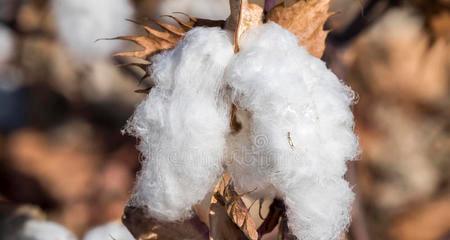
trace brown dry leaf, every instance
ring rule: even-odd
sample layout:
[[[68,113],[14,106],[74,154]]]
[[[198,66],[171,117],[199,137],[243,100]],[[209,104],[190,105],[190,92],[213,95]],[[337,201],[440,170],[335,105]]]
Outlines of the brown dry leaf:
[[[275,22],[296,35],[299,39],[299,43],[303,46],[313,55],[320,58],[322,56],[325,49],[325,40],[329,32],[323,29],[326,21],[333,13],[328,13],[330,0],[301,0],[287,7],[282,4],[277,6],[270,11],[268,15],[268,19]]]
[[[233,185],[228,175],[224,174],[223,179],[216,185],[212,198],[211,196],[210,215],[209,213],[210,221],[210,238],[215,240],[228,239],[249,239],[254,240],[258,239],[258,235],[256,225],[249,214],[249,210],[246,206],[241,197],[233,188]]]
[[[154,23],[163,29],[163,31],[156,30],[149,26],[130,20],[130,21],[142,26],[147,33],[147,35],[143,36],[121,36],[112,39],[118,39],[123,40],[130,41],[138,45],[144,49],[140,50],[126,52],[122,52],[115,54],[115,56],[140,58],[145,60],[152,55],[160,51],[169,49],[174,47],[179,40],[183,37],[185,33],[185,29],[182,27],[178,27],[174,25],[163,23],[158,20],[153,20]]]
[[[244,233],[240,229],[232,220],[228,215],[227,210],[223,202],[218,202],[213,196],[210,207],[209,218],[209,223],[210,227],[209,231],[210,239],[213,240],[225,240],[229,239],[246,240],[248,239]]]
[[[187,23],[174,16],[166,15],[160,17],[168,17],[174,20],[178,26],[162,22],[156,19],[150,19],[150,21],[163,30],[160,31],[150,26],[133,20],[127,20],[142,27],[146,31],[147,35],[139,36],[129,35],[131,36],[123,36],[107,39],[105,40],[123,40],[132,42],[140,46],[143,49],[132,51],[116,53],[114,56],[121,57],[128,57],[137,58],[145,61],[145,63],[129,63],[122,66],[136,66],[144,70],[145,74],[141,77],[140,82],[150,76],[150,69],[147,67],[152,63],[147,61],[151,56],[162,51],[173,48],[181,39],[185,34],[188,31],[194,26],[197,21],[197,19],[188,16]],[[139,89],[134,92],[138,93],[147,93],[150,91],[151,87],[144,89]]]
[[[127,20],[144,28],[147,33],[145,36],[121,36],[111,39],[114,40],[119,39],[133,42],[144,49],[127,52],[120,52],[114,55],[116,56],[141,58],[140,59],[146,60],[155,53],[173,48],[189,30],[196,26],[222,26],[224,21],[214,21],[195,18],[180,12],[177,12],[173,14],[183,15],[187,20],[183,20],[173,15],[164,15],[160,17],[166,17],[172,19],[177,25],[163,22],[157,19],[150,19],[150,21],[160,28],[163,31],[157,30],[150,26],[133,20]]]
[[[174,24],[163,22],[157,19],[151,19],[149,20],[162,30],[158,30],[148,25],[132,20],[127,20],[144,28],[148,35],[138,36],[121,36],[104,40],[124,40],[132,42],[140,46],[143,49],[132,51],[116,53],[114,56],[125,57],[129,57],[141,59],[145,61],[145,64],[137,63],[131,63],[123,65],[125,66],[135,66],[139,67],[145,71],[145,75],[139,80],[141,81],[150,76],[148,65],[152,63],[147,61],[151,56],[162,51],[172,49],[183,38],[187,31],[196,26],[224,27],[225,21],[218,21],[203,19],[198,19],[180,12],[176,12],[173,14],[183,15],[185,20],[183,20],[173,15],[166,15],[160,16],[174,20]],[[137,93],[148,93],[152,87],[136,90]]]
[[[239,52],[239,41],[242,34],[247,30],[252,27],[262,24],[263,14],[263,8],[256,4],[250,3],[246,0],[230,0],[231,15],[228,20],[227,29],[234,31],[235,52]]]
[[[204,240],[208,239],[208,227],[204,224],[195,216],[191,219],[181,222],[160,222],[154,219],[148,218],[145,213],[144,209],[139,208],[127,207],[122,218],[123,223],[137,240],[176,240],[181,239],[200,240]]]
[[[286,209],[283,200],[278,199],[274,199],[274,200],[270,206],[269,212],[261,225],[259,226],[258,231],[259,235],[263,236],[264,235],[271,232],[277,227],[280,220],[283,216],[285,213]]]

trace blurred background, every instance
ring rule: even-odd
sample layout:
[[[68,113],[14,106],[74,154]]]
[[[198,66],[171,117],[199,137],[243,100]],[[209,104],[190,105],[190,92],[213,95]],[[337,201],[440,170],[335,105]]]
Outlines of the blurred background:
[[[136,139],[121,135],[121,129],[145,95],[134,93],[136,89],[145,88],[147,82],[139,83],[143,73],[138,69],[118,67],[124,60],[111,57],[114,52],[137,47],[116,41],[94,41],[98,39],[143,32],[125,19],[139,19],[179,11],[199,17],[213,19],[225,19],[229,13],[227,0],[0,0],[0,239],[13,239],[24,227],[29,219],[46,220],[57,223],[80,237],[96,226],[119,220],[133,184],[135,174],[139,167],[139,156],[135,149]],[[323,58],[331,69],[358,93],[359,101],[354,109],[362,151],[359,161],[350,163],[348,177],[358,194],[348,239],[361,240],[373,239],[416,240],[450,240],[450,0],[333,0],[331,10],[337,13],[327,22],[327,28],[332,30],[327,41],[327,49]]]

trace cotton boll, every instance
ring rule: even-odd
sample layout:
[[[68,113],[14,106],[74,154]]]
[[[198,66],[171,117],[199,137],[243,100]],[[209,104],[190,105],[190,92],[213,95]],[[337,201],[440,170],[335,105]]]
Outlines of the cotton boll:
[[[134,238],[125,226],[119,222],[114,222],[99,226],[87,232],[83,239],[84,240],[104,240],[108,239],[123,240],[134,240]]]
[[[25,224],[19,238],[17,239],[24,240],[22,239],[31,240],[76,240],[74,234],[64,227],[56,223],[47,221],[35,220],[28,220]]]
[[[208,19],[219,20],[225,20],[230,14],[229,0],[165,0],[161,2],[160,10],[161,14],[171,14],[174,12],[182,12],[190,15],[195,17]]]
[[[190,216],[192,206],[200,201],[212,188],[222,170],[222,159],[226,136],[228,132],[229,104],[223,93],[224,82],[223,77],[226,66],[233,55],[233,49],[231,37],[227,32],[218,28],[195,28],[189,32],[181,42],[173,50],[162,53],[153,57],[152,77],[156,85],[144,101],[137,107],[136,111],[126,127],[126,131],[139,138],[140,142],[138,147],[144,159],[141,172],[136,183],[134,193],[129,203],[130,206],[146,207],[150,216],[163,221],[172,221],[182,219]]]
[[[89,61],[107,57],[120,48],[123,43],[116,41],[104,41],[100,43],[95,42],[97,39],[114,37],[131,33],[132,25],[124,20],[133,16],[133,9],[128,0],[53,0],[53,8],[59,35],[62,41],[77,59],[83,62],[89,62]]]
[[[250,129],[247,135],[246,156],[235,158],[228,167],[238,187],[245,191],[251,191],[253,187],[273,186],[277,191],[278,196],[284,198],[288,207],[289,226],[299,239],[312,240],[331,240],[338,239],[339,235],[349,223],[349,210],[354,195],[343,177],[346,171],[346,161],[354,159],[358,152],[358,142],[353,130],[354,122],[350,106],[353,101],[353,92],[346,86],[326,67],[325,63],[309,54],[306,50],[298,45],[298,39],[292,34],[274,23],[268,23],[250,30],[243,37],[240,51],[231,62],[227,69],[226,78],[233,90],[233,101],[241,108],[249,112]],[[250,173],[250,179],[244,172]],[[239,173],[232,173],[239,168]],[[264,193],[265,189],[258,189]]]
[[[0,65],[1,65],[8,61],[12,57],[14,50],[14,39],[12,34],[10,30],[0,24]]]

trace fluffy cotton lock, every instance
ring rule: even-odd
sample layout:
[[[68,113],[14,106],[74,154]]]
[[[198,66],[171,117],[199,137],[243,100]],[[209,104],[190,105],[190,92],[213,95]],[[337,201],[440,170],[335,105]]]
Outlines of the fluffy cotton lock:
[[[336,240],[349,223],[353,193],[347,182],[342,178],[346,171],[346,161],[354,159],[358,152],[358,142],[353,130],[354,122],[350,107],[354,98],[353,92],[334,75],[320,59],[314,57],[299,45],[296,36],[274,23],[267,23],[250,30],[242,37],[240,51],[229,64],[226,74],[227,81],[233,90],[232,98],[235,104],[239,106],[241,113],[247,110],[247,114],[238,115],[243,121],[244,130],[231,139],[232,160],[228,167],[239,191],[244,192],[256,191],[261,194],[275,194],[284,199],[288,209],[289,227],[298,238],[304,240]]]
[[[101,43],[96,43],[96,39],[115,37],[131,33],[133,26],[124,20],[133,16],[133,8],[128,0],[52,0],[53,11],[56,18],[56,24],[59,36],[63,42],[74,56],[80,61],[87,62],[101,58],[107,58],[114,52],[119,50],[123,43],[116,41],[105,41]],[[118,18],[123,21],[117,21]]]
[[[222,170],[222,159],[226,136],[228,132],[229,112],[229,102],[223,92],[224,86],[223,79],[225,68],[233,55],[233,48],[230,34],[218,28],[195,28],[187,33],[183,40],[172,50],[164,52],[152,58],[151,77],[155,83],[154,87],[146,98],[137,108],[133,116],[129,121],[125,131],[139,138],[140,142],[138,147],[143,157],[142,168],[135,185],[134,193],[129,202],[129,206],[144,207],[148,210],[149,215],[160,220],[172,221],[183,219],[191,215],[191,207],[203,199],[213,186]]]

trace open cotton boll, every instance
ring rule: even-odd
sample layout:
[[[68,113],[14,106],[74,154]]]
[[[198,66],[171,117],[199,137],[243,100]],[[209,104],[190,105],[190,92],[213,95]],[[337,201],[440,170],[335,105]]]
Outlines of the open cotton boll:
[[[0,65],[1,65],[6,62],[12,57],[14,50],[14,39],[12,34],[10,30],[7,28],[0,24]]]
[[[113,37],[130,34],[133,26],[124,20],[133,16],[133,9],[130,3],[126,0],[53,0],[52,4],[59,36],[64,44],[68,47],[70,51],[79,61],[86,62],[108,57],[115,51],[120,50],[122,43],[118,41],[106,41],[99,43],[94,42],[98,39]]]
[[[229,103],[223,93],[224,82],[223,77],[226,66],[233,55],[233,49],[231,37],[227,32],[218,28],[195,28],[187,33],[185,37],[174,49],[152,57],[152,78],[156,84],[147,97],[137,108],[133,116],[127,124],[126,131],[139,138],[140,142],[138,147],[144,159],[129,206],[146,207],[150,216],[160,220],[171,221],[183,219],[191,215],[191,207],[203,199],[212,188],[222,170],[222,159],[228,127]]]
[[[87,232],[83,239],[84,240],[105,240],[109,239],[122,240],[133,240],[135,239],[124,225],[119,222],[112,222],[107,224],[96,227],[93,229]]]
[[[239,154],[228,167],[238,187],[245,191],[252,191],[255,186],[271,186],[277,190],[278,196],[284,198],[288,208],[289,227],[299,239],[310,240],[336,240],[349,223],[349,215],[353,194],[348,184],[343,178],[346,171],[346,161],[354,159],[358,152],[358,142],[353,130],[354,122],[350,106],[353,102],[353,92],[346,86],[326,67],[325,63],[309,54],[306,50],[298,45],[298,39],[292,34],[275,23],[269,23],[251,29],[243,36],[240,51],[231,62],[227,69],[226,78],[233,90],[233,101],[241,108],[249,112],[250,127],[246,146],[243,146],[245,155]],[[250,175],[256,179],[251,179],[245,172],[257,172]],[[232,173],[238,169],[239,173]]]
[[[195,17],[208,19],[219,20],[224,20],[230,15],[229,0],[162,0],[160,7],[160,14],[171,14],[175,12],[182,12]]]
[[[21,240],[75,240],[77,239],[74,234],[64,227],[56,223],[47,221],[37,220],[28,220],[25,224],[22,231],[21,230],[20,236],[16,239]]]

